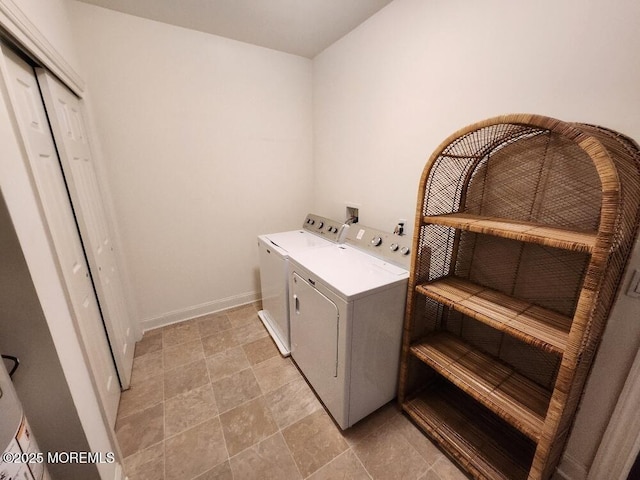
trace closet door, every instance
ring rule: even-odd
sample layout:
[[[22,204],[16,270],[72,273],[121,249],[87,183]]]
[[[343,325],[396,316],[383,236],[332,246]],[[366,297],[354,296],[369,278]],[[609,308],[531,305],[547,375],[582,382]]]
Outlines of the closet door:
[[[3,62],[2,75],[11,99],[11,107],[27,155],[44,216],[47,222],[58,261],[60,272],[66,285],[70,303],[76,320],[76,327],[84,345],[86,358],[92,372],[96,388],[111,426],[114,427],[120,395],[120,387],[85,257],[53,139],[33,69],[13,52],[2,45]]]
[[[123,389],[129,388],[135,344],[134,335],[126,305],[122,282],[117,263],[113,239],[97,178],[87,133],[86,123],[83,117],[83,107],[79,99],[49,73],[38,68],[36,72],[63,170],[80,229],[103,315],[118,372]]]

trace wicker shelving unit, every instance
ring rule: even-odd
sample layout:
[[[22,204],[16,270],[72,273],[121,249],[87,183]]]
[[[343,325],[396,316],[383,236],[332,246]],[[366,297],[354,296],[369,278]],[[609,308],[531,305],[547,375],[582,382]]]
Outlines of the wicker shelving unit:
[[[418,196],[398,395],[402,410],[474,477],[482,479],[550,479],[563,451],[595,352],[637,231],[640,218],[640,152],[637,143],[609,129],[533,115],[507,115],[471,125],[446,139],[429,159],[421,179]]]

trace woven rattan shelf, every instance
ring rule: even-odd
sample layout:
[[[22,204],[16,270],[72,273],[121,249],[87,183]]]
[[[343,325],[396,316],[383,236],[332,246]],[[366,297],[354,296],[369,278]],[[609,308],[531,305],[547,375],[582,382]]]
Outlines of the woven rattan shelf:
[[[475,478],[549,480],[561,458],[595,353],[640,223],[640,149],[635,142],[613,131],[586,124],[569,123],[534,115],[509,115],[484,121],[463,129],[442,142],[427,162],[419,186],[403,341],[398,398],[405,413]]]
[[[438,373],[483,405],[533,440],[539,440],[551,393],[515,371],[510,367],[479,351],[452,334],[441,332],[431,335],[411,347],[411,354],[430,366]]]
[[[565,350],[572,319],[568,317],[519,299],[454,276],[446,277],[424,284],[416,286],[416,291],[496,329],[507,333],[525,342],[555,354],[562,355]]]
[[[448,226],[462,230],[508,238],[520,241],[540,244],[557,248],[583,252],[592,252],[595,246],[597,232],[581,232],[561,229],[528,222],[519,222],[497,218],[457,213],[445,215],[424,217],[424,223]]]
[[[486,410],[468,399],[453,387],[443,383],[435,383],[405,403],[405,411],[417,424],[439,441],[440,445],[461,463],[465,464],[478,477],[496,480],[526,480],[535,450],[535,443],[524,437]]]

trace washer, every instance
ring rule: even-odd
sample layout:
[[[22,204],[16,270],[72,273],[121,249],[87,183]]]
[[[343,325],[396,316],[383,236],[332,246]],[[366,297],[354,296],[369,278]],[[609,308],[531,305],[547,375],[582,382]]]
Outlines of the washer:
[[[340,428],[346,429],[394,398],[396,392],[408,274],[409,256],[408,240],[401,237],[352,224],[345,244],[337,244],[310,250],[291,253],[289,278],[290,290],[291,356]]]
[[[259,311],[259,316],[283,356],[290,356],[288,272],[288,261],[290,253],[314,249],[331,245],[337,241],[342,225],[338,222],[313,214],[308,214],[304,221],[302,229],[263,235],[258,236],[261,290],[263,310]]]

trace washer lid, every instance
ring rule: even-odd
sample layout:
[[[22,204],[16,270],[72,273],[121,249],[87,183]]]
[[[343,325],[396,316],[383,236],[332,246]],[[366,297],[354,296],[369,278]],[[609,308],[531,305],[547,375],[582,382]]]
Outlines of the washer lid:
[[[275,245],[282,256],[287,256],[294,252],[328,246],[333,244],[332,242],[314,234],[301,230],[295,230],[293,231],[281,232],[277,233],[261,235],[258,238],[269,245]]]
[[[407,280],[409,272],[405,269],[379,259],[346,245],[331,245],[326,247],[292,253],[289,258],[320,279],[330,288],[347,300],[363,296]]]

